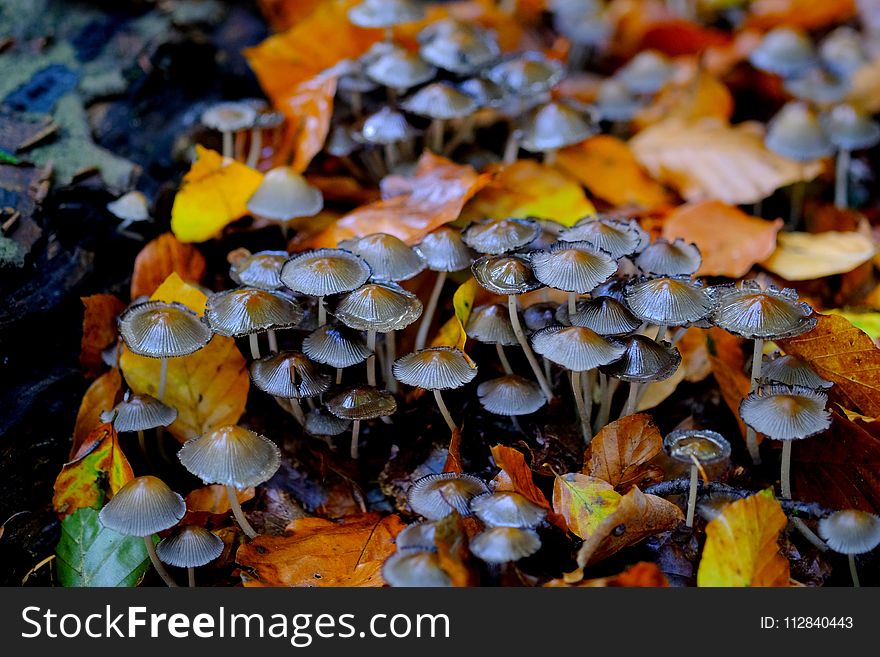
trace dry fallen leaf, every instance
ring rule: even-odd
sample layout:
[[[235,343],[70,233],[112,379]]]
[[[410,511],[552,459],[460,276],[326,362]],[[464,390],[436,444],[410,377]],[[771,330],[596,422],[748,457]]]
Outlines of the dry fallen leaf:
[[[453,303],[454,315],[440,329],[432,342],[432,346],[450,346],[455,347],[463,351],[467,340],[467,334],[465,330],[479,287],[475,279],[471,277],[457,288],[453,296]]]
[[[749,378],[741,368],[734,367],[719,357],[710,355],[710,361],[714,377],[724,400],[737,422],[742,436],[746,435],[746,427],[739,414],[739,406],[742,400],[749,394],[751,387]],[[758,435],[757,439],[760,442],[762,436]]]
[[[853,75],[850,90],[847,96],[847,102],[869,114],[880,112],[880,57],[877,57],[867,64],[858,69]]]
[[[460,449],[461,431],[461,427],[456,427],[452,433],[449,446],[447,452],[447,457],[444,465],[443,472],[450,472],[460,474],[463,472]]]
[[[472,559],[468,547],[468,535],[462,518],[454,512],[436,523],[434,543],[437,550],[439,565],[450,578],[452,586],[461,587],[475,586],[480,582],[477,573],[471,566]]]
[[[108,294],[97,294],[80,298],[84,306],[83,327],[83,333],[81,342],[80,363],[85,370],[85,377],[90,378],[97,376],[105,367],[101,353],[116,341],[117,337],[116,319],[125,307],[124,303],[115,296]]]
[[[570,531],[581,538],[586,539],[593,535],[604,520],[616,510],[622,496],[614,490],[613,486],[604,480],[578,473],[571,473],[555,477],[553,495],[553,509],[564,518]]]
[[[229,513],[231,509],[226,487],[219,484],[213,484],[194,489],[185,498],[188,513],[204,513],[220,515]],[[236,496],[240,504],[250,501],[256,495],[253,486],[245,489],[236,489]]]
[[[275,156],[275,162],[291,162],[290,166],[297,172],[304,172],[314,157],[323,149],[330,127],[336,90],[337,77],[329,74],[321,74],[316,77],[299,83],[284,98],[275,98],[275,107],[286,116],[285,132]]]
[[[102,423],[100,416],[102,412],[112,409],[116,404],[120,396],[122,384],[120,373],[117,368],[112,368],[96,379],[88,388],[82,400],[78,410],[74,428],[73,441],[70,452],[71,460],[94,430]]]
[[[589,460],[583,471],[591,476],[604,480],[619,490],[625,491],[633,485],[637,484],[644,473],[643,466],[661,451],[663,439],[651,416],[641,413],[624,417],[605,426],[592,440]]]
[[[697,55],[711,47],[722,47],[729,43],[731,37],[724,32],[686,20],[673,18],[652,23],[645,32],[640,45],[640,50],[654,49],[673,57],[685,55]]]
[[[842,232],[831,231],[816,234],[801,232],[784,232],[779,234],[777,248],[762,264],[763,267],[789,281],[811,280],[849,272],[872,259],[877,252],[877,247],[871,238],[857,232]]]
[[[517,450],[501,445],[497,445],[491,448],[492,457],[495,463],[501,470],[495,477],[495,491],[513,491],[522,495],[548,512],[547,520],[564,531],[568,528],[564,518],[556,513],[544,494],[534,483],[532,472],[525,460],[523,454]]]
[[[285,31],[305,19],[320,6],[324,4],[324,0],[258,0],[259,7],[263,15],[275,31]]]
[[[664,120],[675,119],[690,123],[706,118],[713,118],[725,123],[729,121],[733,113],[734,103],[733,98],[726,85],[713,75],[706,71],[695,59],[680,67],[672,81],[663,87],[651,104],[638,113],[634,120],[634,125],[640,130]]]
[[[814,0],[752,0],[746,22],[747,26],[764,29],[768,29],[779,26],[796,27],[811,30],[844,22],[855,14],[855,4],[853,0],[823,0],[819,3]]]
[[[844,318],[854,326],[865,333],[875,341],[875,345],[880,338],[880,312],[876,312],[856,310],[830,309],[826,311],[829,314],[837,315]]]
[[[653,588],[670,586],[664,574],[656,564],[649,562],[638,562],[620,573],[607,577],[585,580],[572,584],[567,583],[564,579],[551,580],[543,586],[548,587],[586,587],[590,588],[599,587],[646,587]]]
[[[131,298],[136,299],[142,296],[149,296],[173,273],[177,273],[182,280],[191,283],[200,283],[205,274],[206,264],[204,256],[194,246],[180,242],[172,233],[165,233],[146,244],[135,260],[131,286]]]

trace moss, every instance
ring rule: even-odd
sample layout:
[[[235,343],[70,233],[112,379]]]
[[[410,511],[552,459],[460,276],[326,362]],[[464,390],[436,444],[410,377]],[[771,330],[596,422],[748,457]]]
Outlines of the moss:
[[[0,234],[0,267],[8,266],[21,267],[24,265],[26,253],[24,249],[15,241]]]

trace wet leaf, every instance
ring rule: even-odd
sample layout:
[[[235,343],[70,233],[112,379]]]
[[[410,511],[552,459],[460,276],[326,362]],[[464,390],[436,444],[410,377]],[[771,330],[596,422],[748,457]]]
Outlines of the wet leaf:
[[[83,333],[81,342],[80,363],[85,371],[85,377],[94,378],[106,367],[101,356],[102,351],[114,344],[117,338],[116,319],[125,307],[124,303],[112,294],[98,294],[80,298],[84,306],[83,327]]]
[[[454,316],[441,327],[431,346],[450,346],[455,347],[463,351],[467,340],[465,328],[474,304],[474,300],[479,287],[475,279],[471,277],[457,288],[453,296],[453,302]]]
[[[816,234],[801,232],[786,232],[780,233],[776,250],[772,254],[761,266],[789,281],[811,280],[849,272],[872,259],[877,252],[877,246],[870,238],[857,232],[844,232],[831,231]]]
[[[662,436],[650,415],[640,413],[624,417],[605,426],[594,438],[591,444],[589,459],[583,471],[593,477],[602,479],[623,492],[633,485],[638,483],[643,473],[642,466],[655,457],[662,449]]]
[[[517,492],[542,508],[548,511],[548,521],[565,531],[567,528],[565,520],[562,516],[556,513],[544,494],[534,483],[532,471],[526,462],[522,453],[517,450],[501,445],[497,445],[491,448],[492,457],[495,463],[501,470],[495,478],[495,490]]]
[[[72,459],[95,428],[104,423],[99,419],[102,412],[113,408],[120,397],[122,382],[118,368],[112,368],[96,379],[88,388],[79,407],[74,428],[73,440],[69,457]]]
[[[178,274],[182,280],[191,283],[200,283],[205,275],[206,262],[204,257],[194,246],[180,242],[172,233],[164,233],[147,244],[138,255],[135,260],[131,286],[131,298],[136,299],[141,296],[151,296],[172,272]]]
[[[812,0],[753,0],[750,5],[747,20],[747,26],[767,29],[779,26],[796,27],[810,30],[844,22],[855,14],[855,4],[853,0],[825,0],[819,3]]]
[[[604,520],[614,512],[618,505],[622,496],[614,490],[613,486],[604,480],[578,473],[571,473],[555,477],[553,496],[553,509],[564,517],[570,531],[581,538],[587,539],[594,533]]]

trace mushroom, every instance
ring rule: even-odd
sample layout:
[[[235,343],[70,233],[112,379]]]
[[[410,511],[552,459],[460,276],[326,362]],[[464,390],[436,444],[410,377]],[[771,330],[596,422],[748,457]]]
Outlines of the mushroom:
[[[394,541],[398,551],[407,549],[430,550],[434,550],[437,524],[432,521],[422,521],[409,524],[404,529],[399,532]]]
[[[233,159],[235,151],[235,138],[236,134],[253,126],[257,118],[257,112],[249,103],[232,101],[218,103],[210,107],[201,114],[201,123],[211,129],[221,132],[222,136],[222,156],[227,159]]]
[[[419,254],[397,237],[386,233],[375,233],[363,237],[344,240],[338,244],[339,248],[347,250],[363,258],[371,268],[373,279],[397,282],[407,280],[414,277],[424,269],[426,264]]]
[[[555,315],[560,324],[584,327],[588,328],[603,336],[621,336],[631,334],[642,325],[642,321],[633,314],[627,306],[612,297],[602,296],[595,296],[589,299],[581,299],[576,302],[575,314],[570,314],[568,306],[564,304],[559,306]]]
[[[524,122],[521,147],[532,153],[542,153],[546,166],[555,164],[557,153],[559,149],[581,142],[598,132],[595,119],[587,109],[577,109],[569,103],[558,101],[551,101],[533,110]]]
[[[625,349],[620,359],[603,368],[606,374],[630,383],[629,395],[622,416],[630,415],[635,412],[639,396],[639,388],[641,384],[665,380],[674,374],[681,362],[681,354],[677,348],[667,342],[657,342],[643,335],[636,334],[629,337],[623,342]],[[610,397],[602,402],[606,412],[610,409]],[[607,417],[602,418],[607,422]]]
[[[518,344],[518,340],[510,321],[508,310],[503,304],[490,304],[474,308],[469,317],[465,329],[468,336],[482,343],[495,345],[497,354],[505,374],[513,374],[512,369],[504,351],[503,347]]]
[[[832,387],[833,383],[820,377],[808,363],[792,355],[782,355],[777,352],[764,357],[764,362],[761,373],[761,380],[771,382],[794,386],[800,386],[818,390]]]
[[[337,370],[336,381],[337,385],[341,383],[342,371],[346,368],[363,362],[373,353],[368,349],[361,332],[352,330],[342,324],[326,324],[317,328],[303,340],[302,350],[311,360],[333,367]]]
[[[171,489],[161,480],[152,476],[141,476],[133,479],[120,488],[113,497],[99,512],[99,520],[103,526],[126,536],[142,537],[151,561],[158,574],[169,587],[176,587],[176,584],[159,559],[152,539],[152,535],[176,525],[186,512],[186,505],[182,497]]]
[[[351,421],[335,416],[323,407],[320,407],[309,411],[306,415],[304,427],[306,433],[323,439],[329,443],[329,438],[349,431],[351,427]]]
[[[535,251],[530,254],[530,259],[535,278],[545,285],[568,293],[568,309],[570,315],[576,313],[577,294],[586,294],[614,275],[618,267],[617,263],[608,253],[597,248],[590,242],[561,241],[555,244],[547,250]]]
[[[649,244],[649,237],[636,220],[623,220],[599,215],[584,218],[560,234],[559,239],[566,242],[591,242],[593,246],[606,252],[615,260],[633,255],[642,251]]]
[[[362,120],[359,132],[354,133],[355,138],[367,144],[384,147],[385,160],[384,165],[380,158],[373,168],[381,175],[385,171],[392,171],[400,159],[397,145],[411,139],[416,133],[415,129],[409,124],[403,114],[388,107],[384,107]]]
[[[443,146],[446,122],[455,119],[463,119],[474,113],[477,109],[477,105],[473,98],[455,88],[452,84],[445,82],[436,82],[423,87],[401,103],[401,107],[408,112],[431,120],[425,139],[428,148],[438,154],[443,152]]]
[[[663,54],[655,50],[643,50],[615,73],[615,78],[621,81],[631,92],[641,95],[651,95],[660,90],[673,76],[675,72],[674,64]]]
[[[149,203],[145,195],[140,191],[132,190],[106,205],[107,210],[121,221],[116,230],[121,234],[140,240],[144,239],[141,235],[127,231],[128,227],[133,223],[150,221]]]
[[[851,87],[850,81],[833,75],[821,68],[817,67],[809,70],[800,76],[785,80],[784,89],[798,100],[812,103],[818,107],[823,108],[843,100],[849,92]]]
[[[462,23],[450,20],[445,20],[433,23],[424,28],[418,35],[420,46],[419,53],[424,60],[439,68],[459,76],[475,74],[498,57],[500,50],[493,33],[468,23]]]
[[[819,45],[819,55],[823,65],[836,75],[846,79],[850,78],[863,66],[868,63],[869,59],[866,53],[860,34],[852,28],[847,26],[841,26],[832,31]]]
[[[235,520],[249,539],[258,535],[248,521],[241,508],[236,491],[257,486],[269,480],[280,467],[280,451],[272,440],[239,426],[225,425],[187,441],[178,452],[178,459],[189,472],[198,477],[206,484],[220,484],[225,486],[228,498]]]
[[[239,285],[271,291],[280,290],[284,285],[280,278],[281,269],[290,255],[285,251],[263,251],[254,254],[246,253],[232,262],[230,270],[230,278]]]
[[[715,431],[696,429],[698,430],[680,430],[674,431],[666,436],[663,443],[664,449],[670,458],[690,466],[690,484],[686,520],[686,527],[692,527],[695,514],[699,471],[701,466],[720,462],[729,458],[731,451],[730,443],[721,435]]]
[[[541,226],[536,220],[527,218],[509,218],[491,219],[471,223],[462,230],[462,238],[465,244],[481,254],[499,255],[523,248],[536,240],[541,233]]]
[[[562,80],[565,74],[564,66],[558,61],[551,59],[536,51],[530,51],[507,57],[483,73],[485,77],[512,95],[527,98],[541,97]]]
[[[655,339],[663,340],[668,326],[681,326],[698,322],[708,317],[717,305],[711,288],[705,287],[702,282],[684,276],[641,279],[628,284],[625,293],[627,303],[633,314],[643,321],[658,327]]]
[[[673,242],[660,238],[645,247],[635,260],[635,265],[645,274],[649,276],[692,276],[701,268],[702,256],[696,244],[686,242],[680,238],[676,238]]]
[[[477,557],[488,564],[501,564],[515,561],[530,556],[539,550],[541,546],[541,541],[537,533],[532,529],[526,528],[498,526],[486,529],[472,538],[469,545],[470,550]]]
[[[169,536],[161,541],[156,547],[156,552],[160,560],[166,564],[187,569],[189,587],[195,587],[195,568],[206,565],[220,556],[224,549],[224,543],[216,534],[202,527],[194,525],[187,525],[177,529]]]
[[[166,427],[174,422],[177,418],[178,413],[176,409],[165,404],[150,395],[133,393],[129,390],[125,394],[123,400],[111,409],[100,414],[100,421],[113,424],[115,430],[119,432],[136,432],[140,448],[143,454],[147,454],[144,431],[160,427]]]
[[[867,553],[875,549],[880,543],[880,516],[864,511],[855,509],[849,509],[835,512],[819,521],[818,528],[819,534],[826,542],[831,549],[839,553],[847,555],[851,575],[854,587],[860,587],[855,559],[856,555]]]
[[[838,151],[837,155],[835,179],[835,205],[839,208],[848,208],[848,203],[847,189],[851,155],[851,151],[871,148],[880,143],[880,125],[868,116],[858,111],[850,105],[844,104],[833,108],[824,120],[824,126],[831,142]]]
[[[265,173],[261,182],[247,202],[247,209],[253,216],[277,223],[281,226],[283,235],[286,236],[290,222],[294,219],[315,216],[323,209],[323,196],[321,191],[309,184],[304,177],[288,166],[280,166],[272,169]]]
[[[442,569],[436,550],[406,549],[408,550],[399,550],[386,559],[382,568],[382,576],[385,582],[393,587],[447,587],[452,586],[451,577]]]
[[[212,331],[217,334],[230,337],[248,337],[252,358],[260,359],[258,334],[264,332],[269,334],[270,351],[277,352],[277,342],[274,334],[274,330],[295,327],[303,318],[303,310],[294,299],[281,293],[268,291],[257,288],[242,287],[209,295],[206,303],[205,318]]]
[[[352,459],[357,459],[359,455],[359,445],[358,441],[361,421],[389,416],[396,411],[397,405],[393,396],[389,392],[379,390],[371,386],[352,387],[336,395],[327,402],[327,409],[334,415],[342,419],[353,421],[350,454]]]
[[[263,155],[263,133],[268,132],[270,136],[270,145],[274,146],[277,140],[279,129],[284,125],[286,118],[282,112],[269,109],[266,101],[260,100],[261,106],[258,111],[258,115],[250,130],[250,143],[245,163],[248,167],[256,169],[260,163]]]
[[[395,48],[385,52],[371,61],[367,62],[364,70],[367,77],[373,81],[392,90],[394,94],[403,94],[409,89],[429,81],[436,76],[437,69],[423,60],[418,54],[410,52],[402,48]]]
[[[631,121],[643,107],[644,103],[638,95],[633,93],[622,80],[611,77],[600,83],[595,102],[595,108],[599,118],[612,124],[612,133],[622,133],[621,126]]]
[[[570,42],[568,57],[569,69],[575,71],[584,69],[592,53],[599,48],[606,45],[613,29],[604,5],[594,0],[580,0],[574,3],[558,3],[553,8],[553,25],[556,31]]]
[[[779,27],[771,30],[764,35],[759,45],[750,52],[749,59],[752,65],[760,70],[777,75],[783,78],[790,78],[802,73],[813,66],[816,61],[816,55],[809,35],[801,30],[787,27]]]
[[[430,520],[441,520],[454,511],[463,517],[471,514],[470,503],[473,498],[490,490],[484,481],[472,475],[464,473],[445,472],[427,475],[414,481],[407,495],[408,503],[414,512]]]
[[[527,415],[535,412],[545,405],[547,401],[540,388],[535,382],[513,373],[482,382],[477,389],[478,400],[484,409],[494,414],[513,417],[520,415]]]
[[[390,42],[393,38],[393,27],[400,25],[420,21],[424,15],[424,8],[412,0],[364,0],[349,9],[348,18],[351,23],[361,28],[385,28],[385,41]]]
[[[476,517],[489,527],[535,528],[543,522],[547,514],[545,509],[535,504],[521,494],[511,491],[490,492],[474,497],[470,504],[471,510]]]
[[[291,351],[283,351],[252,362],[249,367],[251,380],[257,388],[279,399],[286,399],[292,413],[299,424],[304,427],[305,418],[298,399],[316,397],[327,391],[333,382],[330,375],[322,371],[302,353]]]
[[[562,323],[558,321],[557,315],[559,308],[555,303],[548,301],[543,301],[532,304],[523,310],[523,322],[527,330],[531,332],[535,332],[544,328]],[[567,310],[567,305],[563,305],[562,308]]]

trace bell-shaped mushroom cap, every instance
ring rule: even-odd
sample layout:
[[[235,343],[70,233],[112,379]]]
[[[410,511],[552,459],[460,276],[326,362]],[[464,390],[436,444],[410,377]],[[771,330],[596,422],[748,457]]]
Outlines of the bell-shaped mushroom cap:
[[[868,116],[858,111],[851,105],[844,104],[834,107],[826,117],[823,123],[829,138],[833,145],[842,150],[858,150],[871,148],[880,143],[880,125]]]
[[[121,402],[108,411],[103,411],[100,416],[101,422],[112,422],[117,432],[131,432],[148,430],[162,426],[168,426],[176,420],[178,414],[177,410],[146,394],[134,394],[129,390]]]
[[[828,397],[824,392],[802,387],[777,384],[763,386],[748,395],[740,404],[740,416],[749,427],[773,440],[793,440],[806,438],[826,430],[830,426],[831,418],[826,408]]]
[[[625,292],[627,303],[635,316],[654,325],[667,326],[680,326],[704,319],[710,315],[717,305],[710,288],[705,287],[700,281],[684,276],[651,278],[633,282],[628,285]]]
[[[205,318],[213,331],[219,335],[239,337],[271,329],[281,329],[296,326],[302,318],[303,312],[298,303],[291,297],[279,293],[255,288],[243,287],[237,289],[210,294],[206,302]]]
[[[624,304],[611,297],[600,296],[589,299],[579,299],[576,304],[576,311],[574,315],[568,315],[567,303],[559,306],[556,315],[558,321],[563,324],[584,327],[591,329],[600,335],[609,336],[627,335],[635,331],[643,323]]]
[[[501,51],[492,33],[459,23],[459,28],[454,30],[444,30],[424,39],[420,32],[420,55],[424,60],[441,69],[460,75],[472,75],[496,59]],[[430,26],[423,31],[429,30],[434,26]]]
[[[466,325],[466,332],[469,337],[486,344],[499,344],[507,346],[514,345],[518,342],[511,323],[507,307],[501,304],[488,304],[473,309]]]
[[[657,342],[637,333],[624,340],[625,350],[621,358],[603,369],[605,373],[625,381],[639,383],[645,383],[665,380],[674,374],[681,362],[681,355],[677,348],[666,342]]]
[[[381,391],[374,387],[368,386],[359,386],[347,389],[331,398],[326,404],[328,411],[340,418],[350,420],[365,420],[392,415],[397,409],[396,401],[392,395],[386,391]]]
[[[528,260],[524,257],[516,255],[486,255],[475,261],[471,268],[474,277],[481,286],[493,293],[505,295],[519,295],[539,288],[543,285],[535,278]]]
[[[119,316],[118,323],[120,334],[128,349],[138,355],[156,358],[169,358],[183,356],[193,353],[204,347],[212,337],[211,329],[192,311],[182,304],[157,301],[149,301],[130,306]]]
[[[535,240],[541,234],[541,226],[536,220],[521,218],[500,218],[471,223],[462,232],[462,237],[466,245],[483,254],[498,255],[519,249],[526,246]]]
[[[869,61],[860,34],[851,27],[843,26],[832,31],[821,43],[819,49],[819,54],[824,66],[836,75],[846,78],[851,76]]]
[[[535,109],[527,118],[523,126],[523,135],[521,144],[524,149],[531,152],[544,152],[558,149],[581,142],[597,132],[598,128],[586,112],[579,111],[570,105],[557,101],[551,101]]]
[[[294,218],[315,216],[323,209],[323,195],[319,190],[308,183],[303,176],[297,173],[291,167],[283,166],[269,170],[264,176],[262,181],[247,203],[247,210],[255,216],[273,221],[286,222]]]
[[[367,346],[361,333],[339,324],[327,324],[317,328],[304,339],[302,347],[304,353],[312,360],[336,368],[346,368],[365,361],[371,353]]]
[[[360,127],[359,131],[352,134],[356,139],[365,143],[377,145],[383,145],[392,144],[404,141],[415,135],[416,131],[407,121],[403,114],[388,107],[385,107],[365,118]]]
[[[807,34],[800,30],[787,27],[778,27],[766,33],[759,44],[749,55],[750,62],[758,69],[784,77],[791,77],[800,73],[814,65],[816,58],[812,42]]]
[[[507,99],[506,93],[500,86],[489,80],[481,78],[471,78],[461,82],[459,85],[461,91],[474,99],[480,108],[497,108],[504,104]]]
[[[178,457],[183,466],[191,473],[203,480],[207,484],[215,484],[231,485],[237,489],[243,489],[261,484],[270,479],[280,467],[280,451],[272,440],[236,425],[226,425],[194,438],[188,440],[178,452]]]
[[[337,90],[342,94],[362,94],[369,93],[379,88],[378,84],[366,76],[364,69],[367,62],[372,60],[368,58],[371,51],[369,51],[356,62],[352,62],[350,68],[346,68],[342,71],[337,83]],[[353,139],[357,138],[355,134],[351,132],[349,134]]]
[[[680,430],[674,431],[665,437],[663,445],[668,456],[682,463],[692,464],[692,457],[702,464],[706,465],[722,461],[730,457],[731,449],[730,443],[719,433],[709,430],[698,429],[696,430]]]
[[[505,563],[515,561],[530,556],[539,550],[541,546],[541,541],[537,533],[532,529],[513,527],[491,527],[476,535],[470,542],[469,547],[472,553],[484,562],[491,563]]]
[[[662,276],[669,276],[692,275],[697,272],[702,262],[701,254],[696,244],[686,242],[680,237],[671,242],[661,238],[647,246],[638,256],[635,261],[636,266],[647,275]]]
[[[351,291],[363,285],[371,276],[371,269],[364,259],[350,252],[340,249],[321,248],[316,250],[294,255],[283,266],[280,277],[283,283],[289,288],[297,292],[319,297]]]
[[[380,56],[366,65],[365,72],[368,78],[384,86],[395,89],[407,89],[419,85],[432,79],[436,74],[436,68],[424,61],[416,53],[411,53],[404,49],[395,49]]]
[[[477,375],[477,366],[461,351],[453,347],[438,346],[417,351],[399,358],[393,365],[393,374],[395,378],[406,385],[431,390],[445,390],[458,388],[470,382]]]
[[[169,536],[161,541],[156,547],[157,555],[161,561],[172,566],[186,568],[193,568],[203,566],[218,558],[223,553],[224,543],[215,533],[196,525],[186,525],[176,530]]]
[[[623,81],[613,78],[609,78],[600,83],[595,102],[596,111],[602,120],[613,122],[631,121],[644,105],[638,96],[631,92]]]
[[[764,357],[764,362],[761,372],[761,378],[769,382],[780,383],[787,385],[798,386],[815,389],[827,389],[833,386],[832,382],[824,379],[806,362],[791,355],[778,355],[774,357]]]
[[[624,83],[629,90],[637,94],[652,94],[660,90],[673,76],[675,69],[673,63],[660,52],[653,50],[643,50],[616,72],[615,77]]]
[[[148,536],[176,525],[186,512],[186,505],[182,497],[171,489],[161,480],[153,476],[140,476],[126,483],[100,511],[99,518],[103,526],[127,536]]]
[[[421,521],[412,523],[405,527],[395,538],[395,543],[398,550],[415,550],[430,551],[435,549],[436,524],[431,521]]]
[[[448,272],[459,271],[467,268],[471,265],[473,258],[471,251],[464,243],[460,231],[446,226],[442,226],[427,235],[414,249],[425,262],[429,270],[441,272]]]
[[[711,318],[716,325],[732,333],[751,339],[778,339],[796,336],[812,330],[818,321],[812,316],[814,310],[808,304],[799,301],[796,291],[788,288],[780,290],[773,285],[762,291],[760,284],[752,280],[747,280],[735,285],[715,287],[715,295],[719,304]]]
[[[825,106],[842,101],[851,89],[851,84],[849,80],[837,77],[820,68],[815,68],[808,71],[798,77],[785,80],[784,85],[785,90],[799,100],[812,102],[820,106]]]
[[[558,324],[556,315],[557,311],[557,306],[552,302],[538,302],[529,306],[522,311],[523,321],[528,331],[535,332],[544,328]]]
[[[339,247],[346,249],[364,258],[371,268],[374,279],[393,281],[400,281],[410,279],[422,271],[425,267],[425,262],[414,250],[397,237],[386,233],[376,233],[367,236],[345,240],[339,243]]]
[[[280,277],[281,270],[289,255],[286,251],[263,251],[239,258],[231,265],[230,274],[231,279],[241,285],[272,291],[284,287]]]
[[[565,69],[560,62],[548,58],[536,51],[530,51],[525,53],[506,58],[488,70],[484,75],[490,80],[511,94],[524,97],[533,97],[547,92],[564,77]]]
[[[472,114],[476,111],[477,105],[474,99],[455,88],[452,84],[444,81],[432,83],[420,89],[401,103],[401,107],[412,114],[432,119],[440,119],[445,120],[463,118]]]
[[[643,250],[649,243],[649,236],[634,219],[629,221],[600,216],[586,217],[560,234],[560,240],[571,242],[586,241],[592,243],[596,247],[610,254],[612,258],[617,259],[637,253]]]
[[[601,47],[606,44],[613,30],[611,22],[600,6],[593,1],[585,2],[581,0],[576,9],[559,11],[554,12],[553,25],[556,30],[573,44],[583,46]]]
[[[535,382],[520,376],[511,374],[482,382],[477,389],[478,400],[485,410],[498,415],[509,416],[527,415],[535,412],[545,405],[546,399],[540,388]]]
[[[328,154],[335,157],[345,157],[356,151],[359,146],[352,133],[352,128],[347,125],[340,124],[333,127],[330,132],[324,147],[324,151]]]
[[[422,314],[422,302],[414,295],[393,282],[370,282],[341,297],[331,312],[345,325],[358,330],[374,330],[381,333],[400,330],[412,323]]]
[[[316,397],[327,391],[333,382],[331,376],[322,370],[302,353],[291,351],[283,351],[254,361],[249,366],[251,379],[256,387],[273,396],[287,399]]]
[[[348,12],[349,21],[353,24],[365,28],[384,28],[419,21],[424,17],[424,7],[412,0],[363,0],[358,4],[352,7]]]
[[[321,407],[309,411],[305,417],[304,429],[310,435],[322,437],[338,435],[349,430],[351,426],[351,422],[346,419],[337,417],[325,409]]]
[[[789,102],[768,123],[765,141],[767,148],[781,156],[798,161],[811,161],[831,155],[833,148],[814,112],[801,102]]]
[[[436,552],[413,549],[409,549],[396,552],[386,559],[382,567],[382,576],[385,582],[393,587],[452,587],[452,581],[448,574],[441,568],[439,558]]]
[[[252,127],[257,117],[257,111],[247,103],[234,101],[214,104],[202,113],[201,118],[202,124],[209,128],[223,132],[231,132],[243,130]]]
[[[595,247],[589,242],[558,242],[547,251],[535,251],[530,254],[532,269],[536,278],[547,286],[564,291],[583,294],[591,291],[598,285],[610,278],[617,270],[617,262],[607,253]]]
[[[446,472],[444,473],[427,475],[414,481],[408,492],[408,502],[414,512],[430,520],[440,520],[454,511],[463,516],[470,515],[470,502],[476,496],[490,491],[484,481],[472,475],[461,473]]]
[[[620,342],[612,342],[588,328],[576,326],[565,327],[559,326],[551,326],[539,331],[532,336],[531,341],[534,350],[551,361],[571,371],[582,372],[617,361],[623,355],[625,348]]]
[[[546,510],[533,503],[521,494],[511,491],[486,493],[475,498],[471,501],[471,510],[476,517],[489,527],[503,527],[534,528],[541,524],[546,516]]]
[[[835,512],[819,521],[818,526],[818,533],[831,549],[841,554],[854,555],[863,554],[871,551],[880,544],[880,517],[865,511],[850,509]]]
[[[618,276],[610,279],[604,283],[598,286],[592,291],[591,296],[595,298],[600,297],[609,297],[625,305],[625,290],[630,279]]]
[[[150,218],[149,203],[146,197],[142,192],[134,190],[123,195],[114,201],[107,204],[107,209],[115,216],[123,221],[132,222],[146,221]]]

